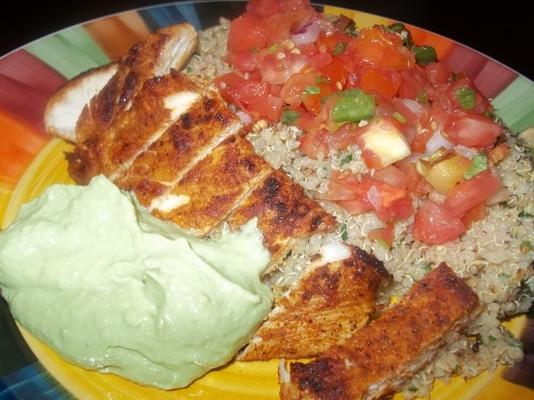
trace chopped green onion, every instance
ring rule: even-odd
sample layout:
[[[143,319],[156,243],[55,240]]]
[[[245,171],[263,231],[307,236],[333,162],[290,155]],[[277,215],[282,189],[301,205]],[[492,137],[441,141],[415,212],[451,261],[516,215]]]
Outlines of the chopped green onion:
[[[510,279],[511,277],[511,275],[504,273],[499,273],[498,276],[498,278],[503,279]]]
[[[469,166],[467,170],[464,174],[464,179],[472,179],[480,173],[488,169],[488,161],[486,153],[480,153],[473,157]]]
[[[416,101],[421,104],[424,105],[428,105],[428,99],[427,95],[425,91],[421,91],[417,96]]]
[[[534,248],[533,244],[530,241],[526,240],[527,241],[523,241],[520,245],[520,251],[522,254],[526,254],[533,250]]]
[[[407,122],[406,118],[401,114],[397,112],[396,111],[393,115],[394,118],[398,121],[403,124]]]
[[[416,61],[419,64],[428,64],[432,62],[437,62],[437,54],[435,49],[431,46],[412,46],[412,51],[414,52]]]
[[[281,117],[281,122],[287,125],[291,125],[295,123],[296,121],[300,116],[300,115],[297,111],[289,109],[287,109],[282,112]]]
[[[339,93],[339,98],[332,111],[332,115],[334,122],[358,122],[358,121],[371,119],[374,115],[375,107],[375,101],[373,96],[365,94],[364,92],[358,89],[349,89]]]
[[[456,365],[452,371],[451,371],[454,375],[458,375],[462,371],[462,367],[460,365]]]
[[[188,67],[185,69],[185,73],[187,74],[191,74],[193,70],[192,67]]]
[[[476,94],[474,90],[470,88],[466,87],[460,87],[455,92],[455,97],[458,102],[463,109],[468,110],[472,110],[475,106]]]
[[[318,94],[321,92],[319,87],[317,86],[307,86],[304,90],[305,93],[311,95]]]
[[[496,337],[495,337],[491,335],[489,335],[488,338],[490,342],[495,342],[497,340]]]
[[[345,27],[344,32],[345,34],[352,37],[357,36],[357,29],[356,24],[353,20]]]
[[[346,223],[344,223],[341,227],[340,234],[341,232],[341,238],[344,242],[345,241],[348,239],[348,235]]]
[[[392,31],[397,33],[401,33],[402,31],[406,30],[405,25],[402,23],[397,22],[397,23],[390,24],[387,28]]]
[[[387,26],[387,30],[388,29],[402,36],[402,37],[404,41],[404,45],[409,48],[411,48],[413,44],[413,41],[411,33],[405,26],[403,23],[394,23]]]
[[[518,213],[518,217],[521,218],[533,218],[534,216],[534,215],[528,212],[523,210]]]
[[[267,50],[267,53],[272,54],[274,54],[278,49],[279,45],[275,43],[276,44],[271,45]]]
[[[344,52],[347,46],[347,43],[345,42],[338,42],[334,47],[332,54],[336,56],[339,55]]]
[[[328,79],[325,77],[321,75],[319,76],[317,76],[315,80],[317,84],[326,83],[328,82]]]
[[[417,392],[418,390],[418,388],[414,386],[410,386],[409,388],[408,386],[408,390],[411,392]]]
[[[342,166],[352,161],[353,157],[352,153],[350,153],[340,161],[340,166]]]

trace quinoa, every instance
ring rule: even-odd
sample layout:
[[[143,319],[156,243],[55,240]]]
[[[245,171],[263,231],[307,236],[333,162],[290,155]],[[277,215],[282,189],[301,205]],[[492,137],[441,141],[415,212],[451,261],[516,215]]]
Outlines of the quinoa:
[[[442,245],[428,245],[414,240],[410,228],[413,223],[413,216],[395,225],[395,240],[390,251],[366,238],[369,231],[384,225],[373,213],[352,216],[334,203],[320,200],[321,195],[327,191],[329,178],[334,170],[349,170],[355,173],[364,173],[368,170],[356,145],[345,150],[331,152],[327,157],[318,160],[310,159],[299,151],[299,136],[303,133],[297,128],[279,123],[255,129],[247,136],[257,152],[275,168],[282,168],[329,212],[335,216],[339,224],[337,233],[317,234],[306,240],[301,240],[275,272],[267,278],[276,293],[283,293],[294,283],[311,262],[311,256],[317,253],[322,244],[342,236],[345,242],[358,246],[380,259],[393,277],[393,283],[378,301],[387,304],[393,299],[402,297],[412,285],[443,260],[478,294],[482,307],[481,314],[456,341],[442,350],[433,362],[417,373],[403,388],[405,398],[428,395],[436,378],[447,382],[453,376],[471,378],[486,370],[493,370],[500,364],[512,364],[524,358],[520,343],[500,322],[504,318],[527,312],[534,301],[534,281],[533,252],[522,252],[520,248],[523,242],[532,238],[533,222],[524,215],[534,213],[534,171],[526,150],[511,132],[505,131],[506,139],[513,152],[496,167],[495,171],[511,195],[507,201],[488,207],[488,216],[477,222],[460,238]],[[210,79],[231,70],[225,59],[229,21],[221,17],[219,25],[200,33],[199,50],[185,69],[186,73]]]

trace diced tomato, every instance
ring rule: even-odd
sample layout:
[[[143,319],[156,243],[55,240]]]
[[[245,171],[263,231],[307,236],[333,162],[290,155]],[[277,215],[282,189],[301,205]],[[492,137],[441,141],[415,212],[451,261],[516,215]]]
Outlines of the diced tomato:
[[[487,207],[485,203],[480,203],[479,205],[466,212],[461,218],[461,220],[467,230],[471,227],[472,223],[478,221],[482,219],[486,216],[487,212]]]
[[[300,136],[299,141],[300,144],[299,149],[306,155],[311,158],[316,159],[323,158],[328,155],[328,138],[329,134],[328,130],[324,129],[320,129],[316,131],[307,132]]]
[[[267,45],[269,45],[282,42],[290,37],[291,32],[297,31],[303,27],[313,18],[315,11],[310,7],[309,7],[299,9],[275,14],[263,20],[263,26],[267,33]],[[286,2],[285,0],[280,2],[283,9]]]
[[[347,211],[350,215],[358,215],[372,210],[372,207],[367,203],[358,199],[352,199],[350,200],[342,200],[336,201],[336,205],[337,204]]]
[[[406,182],[406,188],[408,192],[413,192],[418,184],[422,179],[420,174],[419,174],[414,166],[408,159],[404,159],[394,164],[404,173],[404,175]]]
[[[446,84],[450,78],[451,72],[448,66],[443,62],[434,62],[423,66],[426,72],[429,80],[433,85],[442,84]]]
[[[317,40],[317,47],[320,52],[324,52],[332,54],[337,55],[341,54],[348,45],[351,39],[350,37],[338,32],[327,34],[321,33]]]
[[[322,82],[317,84],[315,84],[314,87],[319,89],[319,93],[315,94],[311,93],[304,93],[302,100],[304,107],[309,111],[317,115],[321,110],[323,99],[336,91],[334,86],[331,84],[326,82]]]
[[[421,242],[432,244],[442,244],[460,237],[466,230],[461,220],[447,209],[429,200],[416,212],[415,221],[413,227],[413,234],[415,239]]]
[[[292,75],[287,81],[282,88],[280,93],[280,97],[288,104],[294,106],[301,104],[305,92],[305,88],[311,86],[317,85],[318,74],[309,72],[311,73],[297,73]]]
[[[314,69],[317,70],[331,63],[332,59],[332,57],[329,53],[325,53],[319,52],[309,57],[308,61],[308,65]]]
[[[250,72],[254,71],[257,67],[258,63],[257,53],[250,51],[246,51],[232,52],[228,53],[228,62],[234,66],[237,69],[242,72]]]
[[[511,150],[507,143],[501,143],[490,150],[488,156],[489,159],[492,164],[497,164],[508,156],[511,152]]]
[[[379,182],[381,182],[399,189],[406,190],[408,185],[408,178],[404,172],[399,168],[393,165],[388,165],[390,166],[375,171],[373,175],[373,179]]]
[[[449,116],[444,129],[446,135],[453,143],[470,147],[485,147],[493,145],[502,132],[502,127],[485,116],[471,113],[456,113]]]
[[[268,120],[272,122],[276,122],[279,120],[282,109],[284,104],[283,100],[278,97],[269,94],[265,96],[259,96],[249,103],[246,108],[251,114],[256,115],[260,117],[264,117]]]
[[[429,141],[433,134],[432,130],[427,129],[418,131],[415,137],[411,143],[411,148],[413,152],[420,153],[425,153],[426,149],[426,145],[428,141]]]
[[[302,107],[292,107],[300,114],[296,122],[296,126],[304,132],[315,131],[320,129],[320,125],[316,121],[315,115],[312,113],[307,111]]]
[[[273,84],[277,84],[284,85],[293,74],[301,72],[308,66],[308,60],[304,55],[287,52],[288,53],[281,53],[285,55],[281,58],[277,55],[268,55],[264,57],[259,67],[263,81]]]
[[[463,214],[467,211],[475,207],[484,202],[501,189],[502,187],[500,180],[488,171],[483,171],[471,179],[462,181],[450,190],[444,202],[444,206],[453,216],[459,216]]]
[[[263,82],[247,80],[234,73],[229,73],[220,77],[215,80],[216,84],[221,91],[222,96],[227,100],[242,107],[246,106],[253,102],[258,98],[269,94],[268,83]]]
[[[359,134],[362,130],[357,124],[351,123],[345,123],[334,132],[330,136],[328,141],[330,149],[342,150],[353,144],[357,144],[357,138]]]
[[[402,40],[400,36],[387,30],[381,26],[375,25],[374,27],[362,29],[357,38],[350,44],[357,50],[357,54],[362,62],[366,64],[378,67],[396,69],[400,70],[413,68],[415,61],[414,54],[402,44]]]
[[[425,73],[420,67],[414,67],[416,68],[400,71],[401,81],[401,85],[399,89],[399,97],[412,99],[417,100],[418,97],[425,93],[428,86],[427,78]]]
[[[264,48],[267,43],[268,37],[268,33],[263,24],[261,19],[251,14],[245,14],[231,21],[228,37],[228,50],[232,52],[237,52],[253,50]]]
[[[340,83],[344,87],[347,81],[348,72],[343,65],[342,61],[336,57],[332,57],[332,61],[328,64],[318,69],[319,73],[329,81],[330,83],[335,84]]]
[[[247,12],[261,18],[265,18],[277,13],[281,11],[282,9],[280,4],[280,0],[250,0],[246,6]]]
[[[360,183],[358,180],[356,175],[346,172],[342,172],[334,170],[328,183],[328,191],[320,198],[327,200],[342,201],[355,199],[360,196]]]
[[[364,91],[378,94],[387,98],[391,98],[397,94],[401,83],[400,76],[397,72],[390,70],[381,70],[373,68],[365,67],[362,70],[360,77],[360,83],[361,87]]]
[[[398,218],[405,218],[411,211],[411,202],[407,202],[408,196],[406,191],[368,178],[364,178],[362,182],[362,186],[367,185],[370,187],[367,191],[367,199],[374,209],[378,217],[385,222],[391,222]]]
[[[386,227],[380,228],[373,230],[368,233],[368,238],[373,241],[377,241],[377,242],[381,243],[388,248],[391,248],[394,238],[394,224],[386,224]]]
[[[468,89],[473,91],[475,96],[474,107],[470,111],[476,113],[482,114],[490,108],[490,104],[488,100],[479,92],[471,81],[467,78],[458,79],[449,85],[447,92],[447,96],[450,102],[453,107],[460,110],[464,110],[458,99],[458,91],[462,89]]]
[[[310,57],[318,53],[318,49],[314,43],[308,43],[297,46],[297,48],[300,52],[300,54],[302,54],[308,57]]]

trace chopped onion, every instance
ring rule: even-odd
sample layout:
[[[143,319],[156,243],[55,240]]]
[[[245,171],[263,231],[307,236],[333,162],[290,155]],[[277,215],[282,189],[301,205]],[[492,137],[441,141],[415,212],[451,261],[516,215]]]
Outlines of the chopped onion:
[[[456,145],[455,148],[456,153],[460,154],[469,159],[471,159],[476,155],[478,154],[477,151],[471,148],[461,145]]]
[[[240,120],[244,125],[247,125],[251,123],[252,121],[252,117],[251,119],[250,115],[243,111],[239,110],[236,113]]]
[[[442,136],[440,129],[437,129],[433,134],[426,144],[425,155],[429,156],[429,155],[433,154],[440,148],[452,149],[454,147],[452,143]]]
[[[371,186],[367,194],[368,199],[371,204],[375,210],[378,210],[381,204],[381,198],[380,194],[378,190],[375,186]]]
[[[305,26],[300,32],[291,35],[292,40],[297,46],[301,45],[315,42],[321,30],[320,25],[315,21]]]
[[[423,105],[422,105],[418,102],[414,100],[405,98],[398,100],[415,115],[419,116],[423,113],[424,109]]]

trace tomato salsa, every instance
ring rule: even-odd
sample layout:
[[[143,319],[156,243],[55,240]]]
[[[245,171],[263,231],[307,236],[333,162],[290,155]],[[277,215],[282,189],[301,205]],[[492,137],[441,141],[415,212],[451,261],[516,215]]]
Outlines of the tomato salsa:
[[[231,22],[228,40],[228,60],[234,71],[217,78],[216,83],[224,98],[254,120],[263,120],[297,126],[303,132],[299,139],[300,151],[312,159],[321,159],[334,152],[356,145],[368,169],[363,175],[335,169],[331,175],[327,192],[320,197],[334,202],[353,215],[373,211],[384,224],[383,228],[370,232],[369,238],[391,246],[394,223],[414,216],[413,233],[415,240],[431,244],[440,244],[459,238],[475,220],[484,218],[487,206],[505,190],[492,168],[509,154],[510,149],[502,140],[503,127],[495,121],[491,104],[466,75],[452,73],[444,62],[439,61],[434,48],[413,42],[410,32],[401,22],[387,26],[377,25],[357,30],[354,21],[345,16],[329,18],[315,10],[307,0],[251,0],[247,5],[246,12]]]

